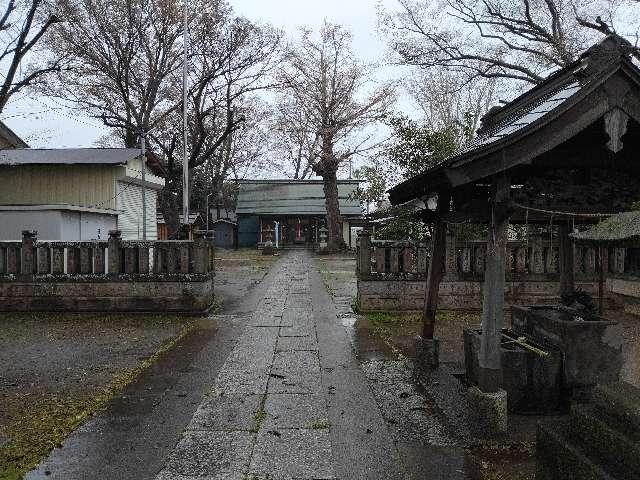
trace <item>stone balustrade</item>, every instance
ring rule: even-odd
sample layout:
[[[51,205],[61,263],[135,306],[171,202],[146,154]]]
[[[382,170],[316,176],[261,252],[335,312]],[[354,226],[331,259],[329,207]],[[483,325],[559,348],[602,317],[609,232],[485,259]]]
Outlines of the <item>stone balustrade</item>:
[[[36,232],[24,231],[22,241],[0,242],[0,310],[101,310],[107,303],[111,310],[130,311],[181,311],[204,310],[213,303],[214,243],[204,232],[195,232],[193,241],[140,241],[122,240],[119,231],[111,231],[108,241],[38,241]]]
[[[60,241],[38,241],[34,232],[24,231],[22,242],[14,242],[0,241],[0,278],[4,281],[8,281],[13,277],[23,279],[27,276],[56,276],[58,280],[76,280],[80,277],[94,279],[101,277],[118,280],[127,281],[134,277],[141,279],[145,276],[154,280],[166,279],[173,275],[206,275],[214,271],[214,249],[213,242],[204,236],[204,232],[196,233],[193,241],[141,241],[121,240],[119,231],[112,231],[108,241],[97,240],[72,242]]]
[[[429,246],[405,241],[383,241],[371,239],[369,233],[365,231],[358,236],[357,251],[358,303],[361,310],[419,310],[423,308],[425,282],[428,269],[430,250]],[[557,243],[548,238],[533,237],[526,241],[509,241],[507,247],[507,265],[505,293],[508,304],[543,304],[557,302],[559,289],[559,273],[558,268],[559,252]],[[439,292],[439,304],[442,308],[463,309],[476,309],[481,307],[482,285],[486,263],[486,241],[459,241],[452,235],[447,235],[445,269]],[[574,271],[576,286],[593,294],[597,293],[597,281],[599,273],[598,249],[576,243],[574,247]],[[612,286],[611,279],[625,277],[625,249],[619,248],[604,249],[605,275]],[[615,284],[619,290],[629,291],[629,286]],[[611,287],[609,292],[616,293]]]
[[[359,278],[371,280],[426,278],[428,268],[430,248],[426,246],[407,241],[389,241],[373,240],[367,234],[359,236],[357,244],[358,272]],[[558,264],[559,252],[557,243],[540,237],[524,241],[509,241],[507,245],[507,280],[555,281],[559,278]],[[450,234],[447,238],[444,281],[481,281],[486,267],[486,241],[458,241]],[[595,280],[599,271],[597,248],[589,246],[575,245],[574,270],[576,280]],[[604,250],[604,262],[606,275],[621,275],[625,273],[625,248],[611,248]]]

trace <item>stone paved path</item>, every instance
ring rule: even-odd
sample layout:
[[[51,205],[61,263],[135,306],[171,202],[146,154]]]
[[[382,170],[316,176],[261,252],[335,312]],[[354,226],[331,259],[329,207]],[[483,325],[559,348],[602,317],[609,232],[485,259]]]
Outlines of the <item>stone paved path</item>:
[[[304,252],[290,253],[277,265],[270,284],[263,286],[264,296],[217,376],[211,390],[197,409],[178,444],[155,480],[236,479],[379,479],[456,478],[459,464],[450,460],[450,455],[441,455],[435,460],[402,435],[407,424],[390,429],[377,403],[392,400],[393,392],[385,391],[383,386],[370,387],[376,365],[372,364],[363,369],[356,359],[347,333],[309,255]],[[421,424],[423,430],[410,433],[410,437],[423,436],[445,446],[448,441],[442,427],[435,418]],[[406,406],[407,415],[414,416],[422,407],[419,398]],[[390,376],[408,375],[405,368],[400,372],[386,372]],[[442,472],[428,471],[434,467]]]
[[[213,479],[276,478],[300,478],[335,479],[327,405],[324,399],[310,284],[308,258],[303,254],[292,254],[277,266],[278,270],[241,337],[220,371],[212,389],[198,408],[183,437],[170,456],[165,467],[156,478],[182,480],[205,477]]]

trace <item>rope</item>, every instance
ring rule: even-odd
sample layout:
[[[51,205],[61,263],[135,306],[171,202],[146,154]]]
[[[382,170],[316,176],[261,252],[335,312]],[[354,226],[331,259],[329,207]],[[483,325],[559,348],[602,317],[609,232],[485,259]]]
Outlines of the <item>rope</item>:
[[[531,206],[526,206],[516,203],[512,204],[521,209],[525,209],[527,212],[532,211],[536,212],[549,214],[552,216],[558,215],[559,216],[565,216],[572,217],[576,221],[574,217],[597,218],[609,217],[617,214],[614,213],[584,213],[568,212],[548,210],[530,207]]]

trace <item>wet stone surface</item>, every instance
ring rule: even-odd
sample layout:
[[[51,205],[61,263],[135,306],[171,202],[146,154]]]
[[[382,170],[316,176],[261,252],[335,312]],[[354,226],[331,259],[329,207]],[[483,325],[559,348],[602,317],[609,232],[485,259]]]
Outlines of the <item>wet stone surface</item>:
[[[338,280],[326,287],[313,259],[305,252],[287,253],[275,267],[268,285],[261,285],[263,296],[254,312],[247,312],[247,325],[214,381],[211,390],[198,407],[181,440],[155,480],[236,479],[269,480],[290,479],[464,479],[467,471],[464,453],[446,429],[439,410],[417,386],[411,362],[392,353],[373,335],[365,338],[357,330],[357,318],[351,306],[355,284],[353,272],[339,270]],[[348,261],[340,259],[335,268],[352,268]]]
[[[308,274],[310,263],[307,254],[292,254],[281,262],[271,284],[265,286],[264,296],[251,316],[247,326],[219,372],[212,389],[198,408],[183,437],[156,478],[160,480],[201,478],[222,479],[249,478],[256,479],[328,479],[335,478],[326,404],[321,389],[320,365]]]

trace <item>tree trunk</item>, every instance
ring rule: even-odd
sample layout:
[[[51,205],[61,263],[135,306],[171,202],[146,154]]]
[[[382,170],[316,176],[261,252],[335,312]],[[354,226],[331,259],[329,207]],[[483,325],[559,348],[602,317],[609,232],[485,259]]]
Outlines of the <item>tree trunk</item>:
[[[171,189],[171,185],[168,181],[159,193],[158,198],[159,209],[161,210],[167,229],[167,239],[176,239],[180,228],[179,215],[179,208],[176,193]]]
[[[327,213],[326,218],[328,233],[327,250],[334,252],[344,248],[345,244],[342,232],[342,219],[340,214],[338,194],[337,175],[337,171],[325,171],[322,176],[323,180],[323,188],[325,196],[325,204]]]

